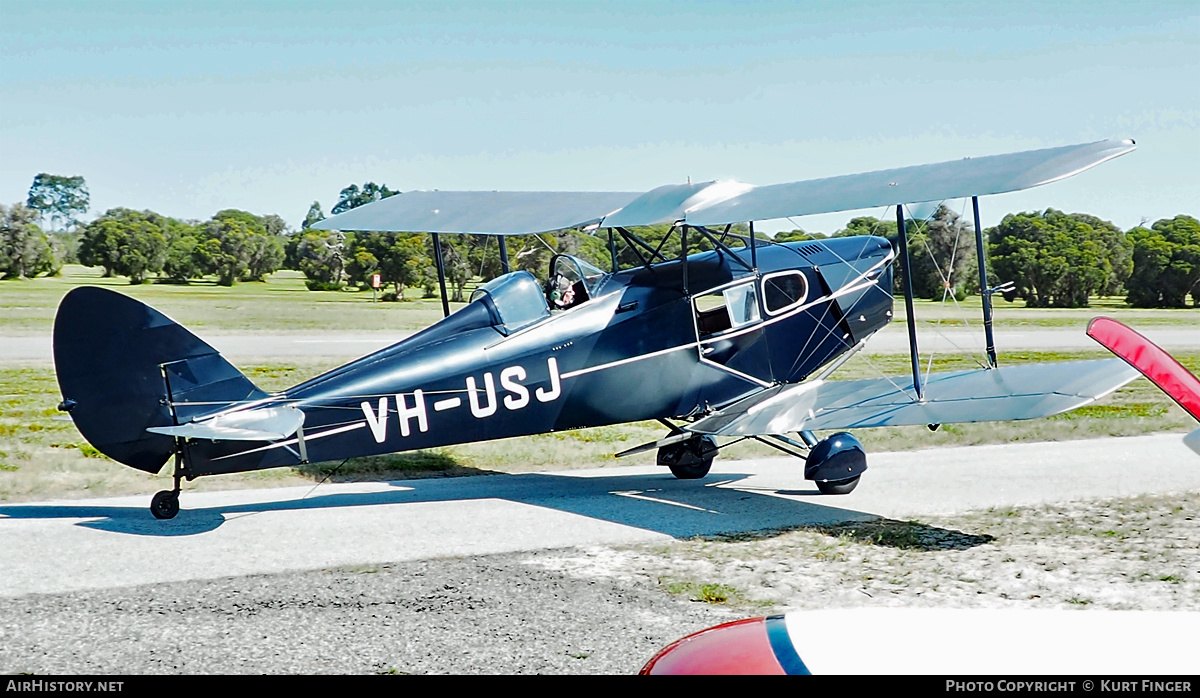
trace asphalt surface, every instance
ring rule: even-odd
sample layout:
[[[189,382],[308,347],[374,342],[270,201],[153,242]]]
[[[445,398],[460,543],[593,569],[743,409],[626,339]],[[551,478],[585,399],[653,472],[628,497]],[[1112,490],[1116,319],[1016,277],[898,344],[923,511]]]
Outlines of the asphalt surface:
[[[160,522],[148,513],[148,496],[0,505],[0,546],[4,551],[0,597],[76,591],[380,563],[467,557],[578,546],[644,543],[708,534],[740,532],[877,517],[906,518],[991,507],[1200,489],[1200,459],[1183,446],[1178,433],[1068,442],[975,446],[870,455],[868,470],[856,491],[846,496],[821,496],[792,458],[721,462],[701,481],[680,481],[655,465],[573,471],[220,492],[183,493],[178,517]]]

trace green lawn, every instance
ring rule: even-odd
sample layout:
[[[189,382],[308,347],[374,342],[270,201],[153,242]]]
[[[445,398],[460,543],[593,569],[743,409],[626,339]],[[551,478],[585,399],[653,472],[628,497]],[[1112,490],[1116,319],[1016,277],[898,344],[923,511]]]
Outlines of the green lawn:
[[[394,303],[374,303],[370,292],[342,291],[338,292],[310,291],[305,288],[303,276],[298,272],[280,271],[261,283],[239,283],[231,287],[221,287],[211,282],[195,282],[186,285],[150,283],[134,286],[123,278],[102,278],[100,270],[68,264],[60,277],[0,281],[0,333],[12,336],[50,335],[58,302],[71,288],[81,285],[102,286],[134,297],[155,307],[193,331],[251,331],[274,332],[326,330],[333,327],[342,330],[418,330],[443,317],[440,303],[436,298],[422,299],[421,289],[406,289],[406,296],[417,300]]]
[[[226,289],[210,281],[184,285],[152,283],[133,286],[123,277],[102,279],[100,270],[68,264],[60,277],[0,281],[0,332],[9,336],[49,335],[55,310],[62,295],[79,284],[97,285],[125,293],[148,303],[195,331],[229,331],[294,332],[321,330],[418,330],[442,317],[438,298],[423,299],[421,289],[406,289],[406,296],[415,300],[398,303],[373,303],[370,292],[315,292],[306,290],[301,273],[290,271],[277,272],[262,283],[240,283]],[[1193,325],[1200,320],[1200,309],[1146,310],[1128,308],[1120,298],[1092,298],[1091,307],[1079,309],[1028,309],[1021,302],[1011,303],[996,299],[995,322],[999,328],[1082,327],[1096,315],[1115,315],[1132,326]],[[961,303],[917,301],[916,316],[924,322],[941,322],[944,328],[965,327],[964,320],[977,331],[981,325],[980,299],[972,296]],[[896,321],[904,321],[904,303],[895,303]]]
[[[1008,302],[999,297],[993,297],[994,321],[996,327],[1013,329],[1028,328],[1084,327],[1090,319],[1100,315],[1114,316],[1135,327],[1180,325],[1193,326],[1200,321],[1200,309],[1139,309],[1128,306],[1122,297],[1091,297],[1088,307],[1075,309],[1059,308],[1026,308],[1023,301]],[[978,296],[971,296],[963,301],[916,301],[914,311],[919,320],[933,322],[940,321],[946,326],[962,325],[964,317],[975,330],[982,331],[982,302]],[[896,320],[902,321],[906,316],[902,299],[898,297],[895,306]]]

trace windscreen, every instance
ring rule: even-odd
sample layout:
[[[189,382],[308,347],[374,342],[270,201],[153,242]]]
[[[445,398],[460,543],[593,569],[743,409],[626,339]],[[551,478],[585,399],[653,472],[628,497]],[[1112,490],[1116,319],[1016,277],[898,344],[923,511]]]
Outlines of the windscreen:
[[[527,271],[521,270],[500,276],[477,288],[471,295],[472,302],[483,297],[489,298],[500,319],[501,324],[508,333],[534,323],[550,315],[541,287],[534,276]]]

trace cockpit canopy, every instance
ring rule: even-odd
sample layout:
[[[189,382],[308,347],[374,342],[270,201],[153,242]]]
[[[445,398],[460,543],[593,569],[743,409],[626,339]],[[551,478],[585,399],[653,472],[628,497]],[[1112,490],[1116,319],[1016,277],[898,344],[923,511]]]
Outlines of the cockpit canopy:
[[[499,276],[476,289],[471,296],[471,303],[482,299],[496,320],[496,326],[500,327],[505,334],[509,334],[549,316],[550,312],[540,285],[534,276],[527,271],[521,270]]]
[[[607,274],[593,265],[579,258],[570,255],[560,254],[552,258],[549,278],[546,289],[546,300],[551,310],[564,310],[587,301],[595,295]]]
[[[492,319],[491,324],[505,334],[510,334],[550,316],[552,310],[563,310],[589,300],[599,288],[607,274],[584,260],[568,255],[556,255],[551,261],[551,276],[544,289],[532,274],[523,270],[512,272],[495,278],[477,288],[470,297],[471,302],[482,301]]]

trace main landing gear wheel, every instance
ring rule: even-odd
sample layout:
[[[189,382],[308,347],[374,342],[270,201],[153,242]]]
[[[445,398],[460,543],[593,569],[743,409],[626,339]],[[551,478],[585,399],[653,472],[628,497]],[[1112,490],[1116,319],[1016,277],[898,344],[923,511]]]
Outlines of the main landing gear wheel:
[[[855,489],[863,472],[867,469],[865,450],[859,441],[848,432],[838,432],[814,444],[806,460],[804,475],[806,479],[813,480],[822,494],[833,495],[847,495]]]
[[[848,494],[854,490],[860,479],[859,475],[850,479],[838,481],[815,481],[820,493],[828,495],[841,495]]]
[[[657,463],[669,467],[673,475],[679,479],[697,479],[705,477],[709,471],[718,449],[715,438],[711,436],[702,436],[660,448],[658,452]]]
[[[150,508],[151,512],[156,519],[170,519],[175,517],[179,510],[179,491],[160,491],[153,496]]]

